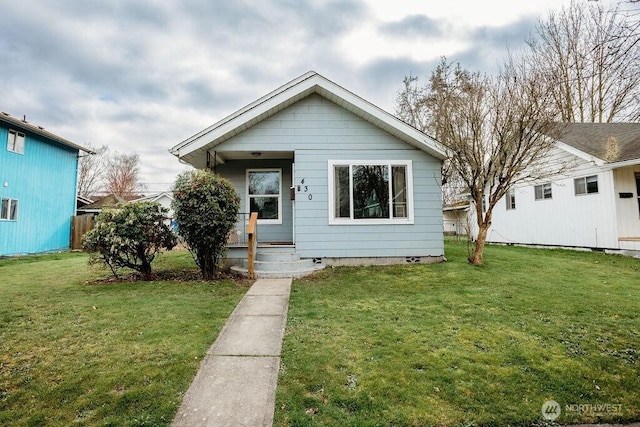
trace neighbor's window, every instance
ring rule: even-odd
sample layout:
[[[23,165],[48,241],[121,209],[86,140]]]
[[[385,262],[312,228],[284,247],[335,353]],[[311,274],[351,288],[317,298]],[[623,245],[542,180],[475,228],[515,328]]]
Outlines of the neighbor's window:
[[[536,185],[535,188],[535,200],[553,199],[552,198],[552,188],[550,183],[545,183],[547,184]]]
[[[20,154],[24,154],[25,134],[15,130],[10,129],[8,132],[7,149],[9,151]]]
[[[281,223],[281,192],[281,176],[282,174],[280,169],[261,169],[257,170],[247,170],[248,203],[250,212],[258,212],[258,218],[262,222],[266,222]]]
[[[591,176],[583,177],[575,179],[574,184],[575,194],[578,195],[596,193],[598,193],[598,178],[596,174]]]
[[[376,161],[366,162],[354,161],[348,162],[329,161],[330,223],[340,223],[348,221],[355,223],[387,223],[391,222],[404,223],[413,221],[412,209],[411,166],[411,161]]]
[[[18,213],[18,200],[14,199],[6,198],[2,198],[0,208],[0,220],[5,220],[16,221]]]
[[[516,205],[515,190],[513,189],[509,189],[506,194],[506,209],[509,210],[514,210],[516,209]]]

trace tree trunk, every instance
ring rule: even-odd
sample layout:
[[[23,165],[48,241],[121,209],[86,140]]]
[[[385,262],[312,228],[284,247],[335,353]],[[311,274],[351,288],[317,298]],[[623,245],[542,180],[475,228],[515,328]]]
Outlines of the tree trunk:
[[[206,280],[212,280],[215,276],[216,264],[215,257],[211,256],[202,256],[200,259],[200,267],[203,279]]]
[[[479,266],[483,264],[483,250],[486,242],[487,232],[490,225],[486,221],[478,224],[478,234],[475,245],[473,254],[468,260],[471,264]]]
[[[151,263],[150,263],[145,260],[144,259],[140,268],[140,272],[143,280],[148,281],[152,279],[152,270]]]

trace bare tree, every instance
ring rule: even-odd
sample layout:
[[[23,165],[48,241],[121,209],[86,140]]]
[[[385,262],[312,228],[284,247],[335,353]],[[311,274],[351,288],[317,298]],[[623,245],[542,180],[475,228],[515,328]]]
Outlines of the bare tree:
[[[105,169],[107,157],[108,146],[104,145],[99,148],[87,147],[95,154],[90,154],[80,157],[78,169],[78,195],[88,198],[102,190]]]
[[[419,80],[417,76],[410,75],[405,77],[403,81],[404,86],[402,91],[399,92],[396,101],[396,116],[412,126],[432,136],[437,140],[440,140],[443,127],[443,123],[439,122],[444,118],[430,114],[435,109],[437,100],[434,96],[430,96],[429,87],[419,85]],[[460,193],[464,191],[464,184],[457,175],[452,163],[449,159],[445,159],[442,164],[441,173],[441,183],[443,202],[445,205],[453,203],[458,200]],[[442,58],[440,66],[446,65],[446,59]]]
[[[127,200],[135,199],[144,188],[139,179],[139,165],[138,167],[139,157],[137,154],[122,154],[115,152],[108,160],[105,175],[105,188],[106,192],[115,194]]]
[[[634,121],[640,119],[640,35],[638,31],[639,21],[618,5],[606,7],[599,2],[574,1],[558,11],[550,11],[546,19],[540,21],[537,27],[537,35],[528,40],[529,51],[526,55],[527,64],[532,72],[550,82],[554,102],[560,112],[559,119],[564,122],[591,122]]]
[[[566,165],[548,163],[543,161],[554,146],[554,138],[559,137],[562,127],[553,122],[558,113],[554,107],[552,94],[536,75],[527,74],[510,60],[496,78],[465,70],[458,64],[449,64],[444,57],[431,75],[428,83],[420,89],[413,80],[415,91],[410,94],[400,93],[400,99],[404,99],[407,105],[400,105],[399,110],[414,109],[413,114],[424,119],[448,154],[450,166],[470,194],[475,206],[475,214],[478,225],[478,235],[469,261],[477,266],[483,263],[483,251],[495,206],[515,185],[560,173],[566,169]]]

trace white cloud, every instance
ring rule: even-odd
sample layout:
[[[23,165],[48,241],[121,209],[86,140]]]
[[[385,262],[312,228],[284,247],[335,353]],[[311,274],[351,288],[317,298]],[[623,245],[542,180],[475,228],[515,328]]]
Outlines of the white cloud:
[[[519,45],[527,31],[531,31],[536,18],[559,4],[557,0],[521,2],[454,0],[443,2],[400,0],[320,0],[220,1],[184,0],[178,3],[147,0],[82,1],[60,0],[25,0],[3,4],[3,23],[0,30],[0,91],[4,94],[0,109],[19,117],[26,113],[29,120],[80,144],[108,145],[115,151],[140,154],[144,182],[169,184],[184,167],[167,152],[169,148],[257,98],[312,68],[361,96],[390,111],[404,74],[427,75],[442,54],[473,68],[492,69],[508,44]]]

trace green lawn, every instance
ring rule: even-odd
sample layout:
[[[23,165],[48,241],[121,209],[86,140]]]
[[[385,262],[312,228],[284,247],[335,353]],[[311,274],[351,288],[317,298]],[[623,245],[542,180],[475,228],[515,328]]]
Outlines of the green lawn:
[[[557,422],[616,421],[640,421],[640,260],[589,253],[488,246],[485,266],[479,268],[466,264],[466,245],[447,241],[447,264],[329,269],[310,278],[294,281],[276,407],[276,425],[418,426],[545,425],[539,411],[546,400],[558,400],[563,411]],[[165,281],[88,285],[84,282],[109,274],[89,269],[84,254],[62,254],[0,261],[0,425],[34,426],[101,425],[125,426],[168,425],[204,354],[247,288],[227,281],[218,283]],[[156,269],[186,269],[194,266],[187,252],[165,254],[154,265]],[[608,405],[597,416],[574,411],[579,404]]]
[[[436,265],[409,265],[382,267],[330,269],[309,278],[294,281],[292,290],[276,404],[275,426],[462,426],[549,425],[540,414],[543,402],[555,399],[561,406],[560,424],[593,421],[640,421],[640,260],[594,253],[511,247],[487,247],[485,254],[486,266],[476,267],[466,264],[466,245],[449,241],[446,246],[448,262]]]
[[[0,425],[23,426],[93,426],[156,426],[169,424],[207,349],[212,343],[229,315],[247,289],[230,282],[141,282],[95,285],[86,285],[85,281],[109,274],[87,268],[87,256],[83,254],[61,254],[0,261]],[[194,268],[188,252],[174,252],[162,255],[154,265],[156,269],[175,269]]]

